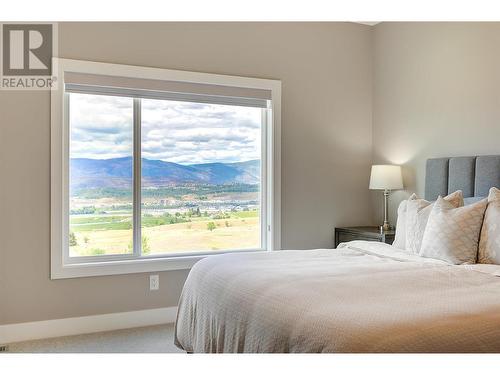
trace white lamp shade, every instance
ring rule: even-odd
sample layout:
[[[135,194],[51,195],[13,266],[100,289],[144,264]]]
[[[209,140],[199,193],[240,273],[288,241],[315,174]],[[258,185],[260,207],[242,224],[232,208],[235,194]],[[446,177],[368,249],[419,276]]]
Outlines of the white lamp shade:
[[[403,187],[401,167],[397,165],[373,165],[371,169],[371,173],[370,180],[369,189],[376,190],[393,190],[402,189]]]

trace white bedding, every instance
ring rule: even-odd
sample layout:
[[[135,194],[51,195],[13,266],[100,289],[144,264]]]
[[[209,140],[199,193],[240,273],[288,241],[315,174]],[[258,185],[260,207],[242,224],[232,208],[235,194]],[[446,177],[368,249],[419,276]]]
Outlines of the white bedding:
[[[500,267],[491,265],[453,266],[441,261],[410,254],[385,244],[373,242],[353,241],[335,249],[226,254],[209,257],[197,263],[190,272],[181,297],[176,325],[176,345],[189,352],[500,352]]]
[[[449,264],[441,260],[430,258],[425,258],[420,256],[381,242],[363,241],[352,241],[345,243],[340,243],[336,249],[350,249],[362,253],[381,257],[382,258],[388,258],[399,261],[406,262],[416,262],[445,265]]]

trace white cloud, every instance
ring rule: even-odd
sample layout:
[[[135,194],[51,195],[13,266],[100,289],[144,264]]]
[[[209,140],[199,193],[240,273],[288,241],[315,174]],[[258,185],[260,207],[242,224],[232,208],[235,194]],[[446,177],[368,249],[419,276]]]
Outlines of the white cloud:
[[[186,164],[191,164],[215,162],[234,162],[260,158],[260,143],[261,109],[252,108],[196,103],[149,100],[142,100],[142,157]],[[105,159],[132,155],[132,98],[107,97],[97,95],[71,94],[70,110],[71,136],[71,157]]]

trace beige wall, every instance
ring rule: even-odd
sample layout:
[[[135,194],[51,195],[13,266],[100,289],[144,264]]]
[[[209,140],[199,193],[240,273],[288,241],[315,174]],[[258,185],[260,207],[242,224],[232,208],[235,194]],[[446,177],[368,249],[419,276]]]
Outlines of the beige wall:
[[[383,23],[374,27],[373,152],[374,162],[405,164],[405,182],[408,191],[416,191],[423,196],[424,184],[425,160],[431,157],[500,154],[500,23]],[[392,218],[399,202],[408,192],[400,192],[394,195],[392,202]],[[376,219],[381,217],[381,196],[373,195]]]
[[[335,225],[370,224],[370,195],[366,191],[372,151],[371,116],[372,76],[371,27],[349,23],[295,24],[291,23],[225,24],[62,23],[59,28],[59,57],[275,79],[281,79],[283,84],[282,121],[282,244],[284,248],[312,248],[332,246],[332,230]],[[139,274],[51,281],[49,277],[50,171],[49,115],[50,101],[48,92],[0,92],[0,259],[0,324],[171,306],[176,305],[187,271],[161,272],[160,277],[160,291],[150,293],[147,274]]]

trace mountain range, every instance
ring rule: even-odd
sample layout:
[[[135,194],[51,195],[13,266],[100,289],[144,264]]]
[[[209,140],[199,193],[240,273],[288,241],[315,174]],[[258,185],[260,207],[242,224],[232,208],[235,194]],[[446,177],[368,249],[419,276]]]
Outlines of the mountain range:
[[[232,163],[213,163],[184,165],[165,161],[142,158],[142,185],[148,187],[155,187],[180,184],[214,184],[218,185],[238,183],[247,184],[255,184],[260,182],[260,160],[254,160]],[[127,188],[131,187],[133,161],[132,157],[122,157],[124,158],[102,159],[74,158],[70,159],[71,177],[71,189],[112,187],[117,188]]]

